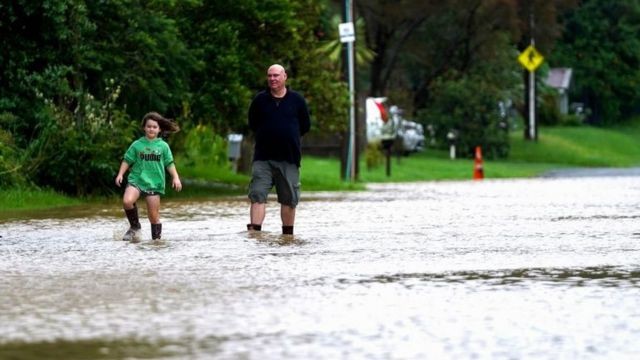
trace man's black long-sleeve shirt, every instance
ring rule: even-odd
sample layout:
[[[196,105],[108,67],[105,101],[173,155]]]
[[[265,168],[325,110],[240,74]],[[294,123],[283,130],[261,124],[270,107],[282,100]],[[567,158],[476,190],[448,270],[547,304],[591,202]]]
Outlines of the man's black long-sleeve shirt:
[[[301,137],[310,130],[310,118],[308,109],[305,99],[297,92],[287,89],[285,96],[281,98],[276,98],[272,96],[269,90],[262,91],[255,96],[249,108],[249,126],[255,134],[255,145],[253,161],[262,160],[283,161],[300,166],[301,154]]]

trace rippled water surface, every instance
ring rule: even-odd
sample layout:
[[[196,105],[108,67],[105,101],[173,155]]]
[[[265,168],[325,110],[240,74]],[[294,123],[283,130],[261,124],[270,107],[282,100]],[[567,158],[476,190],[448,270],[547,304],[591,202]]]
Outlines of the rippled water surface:
[[[86,208],[32,215],[30,219],[10,218],[0,221],[0,357],[38,358],[34,349],[44,349],[50,357],[78,352],[77,358],[268,359],[640,359],[640,177],[634,177],[445,182],[378,185],[359,193],[304,193],[298,212],[294,238],[280,236],[279,210],[275,201],[270,201],[263,234],[246,233],[248,203],[244,197],[194,202],[164,201],[162,211],[164,230],[162,242],[151,242],[148,221],[143,219],[143,242],[134,244],[117,240],[127,228],[123,213],[117,208]]]

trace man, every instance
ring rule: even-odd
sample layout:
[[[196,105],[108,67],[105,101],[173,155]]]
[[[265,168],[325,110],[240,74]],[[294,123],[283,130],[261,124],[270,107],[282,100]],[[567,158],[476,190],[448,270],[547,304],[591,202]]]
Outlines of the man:
[[[300,180],[299,171],[301,156],[301,137],[310,130],[310,120],[308,108],[305,99],[298,93],[286,87],[287,73],[281,65],[275,64],[269,67],[267,72],[268,90],[261,91],[254,98],[249,108],[248,123],[255,136],[255,142],[251,181],[248,196],[251,202],[250,213],[250,222],[247,226],[248,230],[260,231],[264,220],[268,193],[275,184],[277,194],[277,200],[281,205],[282,234],[293,234],[295,211],[300,195]]]

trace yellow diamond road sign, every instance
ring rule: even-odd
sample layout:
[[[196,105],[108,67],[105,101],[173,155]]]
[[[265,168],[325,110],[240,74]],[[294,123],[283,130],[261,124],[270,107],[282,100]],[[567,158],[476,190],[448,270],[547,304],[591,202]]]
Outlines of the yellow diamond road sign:
[[[544,58],[531,44],[518,56],[518,60],[525,68],[531,72],[533,71],[543,62]]]

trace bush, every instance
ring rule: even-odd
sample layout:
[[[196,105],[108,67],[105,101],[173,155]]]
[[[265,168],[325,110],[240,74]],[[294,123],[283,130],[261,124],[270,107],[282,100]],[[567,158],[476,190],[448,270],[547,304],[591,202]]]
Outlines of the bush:
[[[579,114],[564,114],[560,116],[560,121],[559,125],[566,126],[579,126],[583,124],[584,122],[584,116]]]
[[[111,194],[117,190],[113,182],[124,153],[135,137],[135,130],[139,128],[139,121],[133,121],[123,112],[113,107],[113,103],[96,101],[91,95],[86,94],[79,99],[80,106],[73,112],[64,107],[54,105],[51,101],[47,101],[43,112],[36,114],[39,123],[35,138],[26,150],[27,154],[24,167],[30,171],[30,176],[39,186],[48,187],[66,194],[81,196],[90,195]]]
[[[552,126],[560,124],[562,115],[558,107],[557,100],[557,95],[551,93],[547,93],[540,96],[539,110],[538,115],[538,120],[540,125],[545,125]]]
[[[434,88],[433,100],[428,109],[418,112],[422,123],[430,122],[436,130],[436,147],[444,150],[449,147],[447,133],[451,130],[456,130],[458,135],[456,141],[457,147],[460,151],[461,156],[473,157],[475,146],[481,146],[486,158],[506,158],[509,152],[508,131],[508,124],[506,119],[501,118],[498,105],[500,98],[500,92],[498,88],[470,76],[438,83]]]
[[[10,133],[0,128],[0,188],[5,188],[18,185],[23,185],[26,181],[19,161],[20,155],[20,150],[16,148],[11,133]],[[0,115],[0,118],[4,116],[10,116],[10,114]]]
[[[194,128],[189,130],[184,141],[184,165],[194,167],[221,167],[228,165],[227,152],[227,142],[225,138],[219,134],[215,133],[211,126],[199,124]]]
[[[373,169],[379,166],[383,163],[384,159],[384,155],[382,151],[381,143],[379,141],[367,143],[365,150],[365,158],[368,171],[369,170]]]

